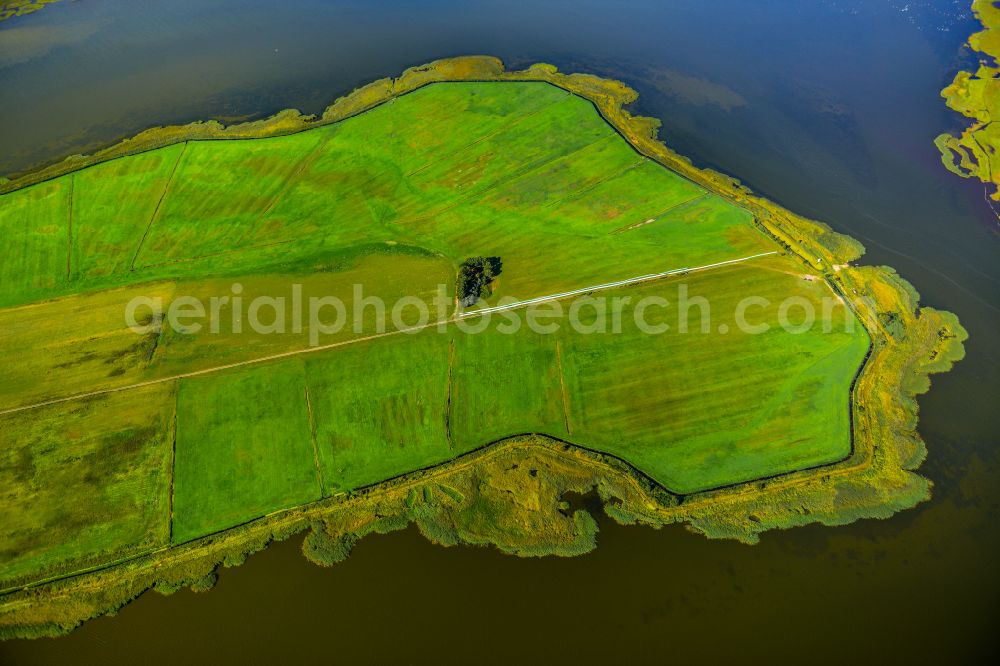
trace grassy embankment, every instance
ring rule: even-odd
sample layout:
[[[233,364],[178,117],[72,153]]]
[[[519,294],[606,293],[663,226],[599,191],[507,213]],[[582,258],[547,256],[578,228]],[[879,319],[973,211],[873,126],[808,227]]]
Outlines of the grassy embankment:
[[[20,260],[50,267],[36,282],[0,282],[8,306],[50,297],[48,302],[0,311],[12,325],[34,316],[38,325],[12,329],[4,349],[48,345],[53,363],[25,353],[9,371],[4,407],[160,377],[178,396],[173,544],[276,510],[271,516],[225,533],[133,559],[108,570],[7,596],[5,626],[66,626],[124,601],[156,581],[203,582],[217,564],[314,523],[307,549],[316,560],[333,561],[362,533],[415,521],[438,542],[494,543],[514,553],[577,552],[593,545],[593,524],[583,514],[560,511],[562,492],[596,487],[620,519],[659,524],[685,519],[706,533],[752,540],[762,530],[817,520],[833,523],[892,512],[926,497],[927,482],[908,471],[922,456],[911,395],[960,354],[963,331],[947,313],[916,309],[915,296],[885,270],[832,268],[858,256],[857,244],[753,196],[730,179],[695,169],[655,140],[655,124],[621,110],[635,95],[620,83],[560,74],[546,65],[507,74],[495,59],[444,61],[375,83],[332,105],[318,122],[287,112],[271,120],[228,129],[211,123],[151,131],[93,158],[77,158],[14,182],[0,209],[4,231],[27,248]],[[303,336],[172,336],[136,338],[109,324],[131,293],[221,293],[238,276],[248,294],[269,293],[292,278],[334,292],[365,277],[365,288],[390,297],[402,282],[423,296],[469,254],[494,254],[505,260],[497,295],[528,297],[647,272],[729,259],[775,248],[772,236],[793,253],[686,278],[692,292],[710,297],[714,312],[733,313],[733,301],[750,289],[775,301],[794,293],[816,303],[833,285],[848,298],[874,335],[870,361],[855,387],[855,455],[821,473],[793,471],[843,459],[850,451],[847,393],[868,341],[860,326],[853,334],[684,335],[550,336],[435,333],[391,337],[201,377],[170,379],[193,370],[303,346]],[[92,559],[128,557],[128,551],[86,544],[73,556],[19,551],[18,566],[53,574]],[[434,85],[377,107],[379,102],[436,80],[501,79],[546,80],[586,97],[648,159],[640,159],[584,101],[545,84]],[[537,437],[520,438],[442,466],[358,493],[341,493],[438,463],[519,432],[535,432],[619,456],[613,459]],[[39,416],[8,415],[27,433],[3,448],[31,456]],[[274,140],[178,143],[191,138],[267,136],[290,134]],[[513,457],[540,465],[522,479],[505,464]],[[628,288],[625,292],[676,295],[661,284]],[[705,492],[709,488],[784,473],[771,481]],[[174,393],[165,387],[159,415],[172,414]],[[74,312],[88,334],[60,329]],[[35,206],[54,220],[39,233]],[[101,225],[110,209],[119,214],[118,225]],[[351,120],[320,127],[367,108],[374,109]],[[135,519],[123,515],[116,529],[128,531]],[[106,432],[127,429],[108,415]],[[49,482],[45,470],[34,468],[36,485]],[[804,281],[805,271],[822,273],[826,280]],[[246,196],[218,196],[243,185]],[[41,521],[26,528],[43,535]]]

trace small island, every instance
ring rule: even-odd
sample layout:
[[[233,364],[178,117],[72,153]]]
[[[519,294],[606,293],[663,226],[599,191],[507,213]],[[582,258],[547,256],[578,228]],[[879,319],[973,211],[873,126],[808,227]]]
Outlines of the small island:
[[[509,72],[497,58],[478,56],[437,61],[357,89],[314,118],[289,109],[267,119],[228,127],[213,121],[151,129],[119,144],[0,183],[0,347],[12,361],[0,371],[0,481],[7,524],[0,526],[0,635],[55,635],[122,606],[146,590],[211,589],[220,566],[235,566],[270,543],[306,532],[304,555],[323,566],[340,562],[363,535],[415,525],[435,543],[489,545],[518,556],[580,554],[595,548],[597,527],[592,515],[566,498],[592,494],[618,522],[658,526],[681,522],[707,536],[753,543],[767,530],[886,517],[929,498],[930,482],[916,472],[924,457],[915,397],[962,356],[965,332],[953,314],[918,305],[917,292],[890,268],[853,265],[864,251],[858,242],[754,194],[729,176],[696,167],[658,140],[658,122],[627,111],[638,95],[624,83],[537,66]],[[465,333],[495,313],[506,321],[538,304],[566,304],[584,331],[564,327],[544,335],[529,328]],[[778,325],[790,315],[781,303],[823,311],[830,328]],[[279,327],[279,313],[293,303],[315,305],[308,326]],[[618,306],[617,330],[601,330],[602,298]],[[262,325],[248,333],[236,303],[267,302],[246,317]],[[184,325],[166,326],[165,311],[184,312]],[[339,302],[354,324],[335,329]],[[121,317],[126,303],[137,303],[131,325]],[[691,301],[677,320],[678,292]],[[380,312],[377,301],[408,306]]]

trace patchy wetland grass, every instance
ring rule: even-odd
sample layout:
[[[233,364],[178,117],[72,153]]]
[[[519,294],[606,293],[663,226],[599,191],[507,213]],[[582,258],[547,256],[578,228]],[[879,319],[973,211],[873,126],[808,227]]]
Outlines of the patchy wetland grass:
[[[942,90],[942,95],[951,109],[971,119],[972,123],[957,136],[945,133],[935,139],[944,166],[954,173],[965,178],[976,178],[988,186],[986,191],[995,215],[1000,215],[1000,171],[992,166],[1000,141],[1000,129],[994,121],[997,111],[1000,107],[1000,66],[996,63],[1000,53],[1000,7],[990,0],[973,0],[972,9],[985,29],[970,36],[967,44],[970,49],[981,54],[977,71],[959,71],[954,80]]]
[[[29,420],[15,414],[0,416],[0,486],[3,490],[4,519],[0,545],[5,580],[41,578],[59,572],[69,561],[79,568],[132,553],[164,543],[169,533],[169,500],[173,430],[173,386],[164,385],[38,409]]]
[[[0,371],[0,633],[59,633],[150,588],[210,587],[218,563],[235,564],[270,541],[311,527],[304,549],[312,560],[329,565],[344,558],[357,537],[415,522],[436,543],[491,543],[519,555],[582,553],[593,547],[596,524],[586,511],[571,510],[563,495],[597,491],[616,520],[657,525],[686,520],[708,535],[754,540],[759,531],[817,520],[832,523],[891,513],[926,498],[928,483],[910,471],[922,457],[912,395],[960,356],[964,332],[950,314],[917,309],[915,293],[891,272],[845,266],[861,252],[856,243],[749,194],[731,179],[695,169],[655,140],[655,126],[622,110],[635,93],[615,82],[561,75],[548,65],[508,74],[494,58],[461,58],[411,70],[398,79],[376,82],[337,102],[316,122],[286,111],[269,121],[227,129],[212,123],[151,131],[97,156],[54,166],[0,193],[0,349],[8,360]],[[335,295],[354,308],[356,284],[390,304],[406,295],[430,303],[444,284],[450,307],[430,320],[451,319],[457,267],[469,256],[501,257],[503,264],[489,300],[524,299],[670,270],[766,254],[752,261],[614,289],[605,294],[622,299],[621,331],[597,331],[594,312],[581,317],[596,328],[586,335],[565,324],[548,336],[527,329],[505,335],[493,322],[480,334],[465,334],[455,322],[385,336],[375,307],[360,309],[357,325],[311,340],[305,329],[266,334],[236,330],[227,305],[197,333],[129,331],[122,313],[132,297],[226,297],[238,281],[245,303],[257,296]],[[646,321],[672,325],[660,336],[640,332],[632,309],[646,295],[676,300],[678,285],[711,303],[711,329],[703,332],[697,306],[682,317],[690,332],[679,332],[676,308],[647,312]],[[793,334],[779,328],[779,304],[790,296],[822,310],[824,299],[839,303],[829,327]],[[759,336],[740,331],[732,315],[746,295],[769,299],[752,317],[772,329]]]

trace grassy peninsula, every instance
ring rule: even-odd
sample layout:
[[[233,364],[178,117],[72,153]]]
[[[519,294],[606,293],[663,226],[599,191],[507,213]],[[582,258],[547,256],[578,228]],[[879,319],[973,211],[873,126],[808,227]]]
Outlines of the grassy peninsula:
[[[0,225],[8,259],[0,268],[0,347],[12,359],[0,383],[0,436],[5,514],[18,517],[0,528],[0,634],[55,634],[122,605],[146,589],[211,588],[218,566],[235,566],[271,541],[308,530],[305,556],[324,565],[344,559],[358,537],[415,523],[437,544],[490,544],[517,555],[577,554],[595,547],[593,517],[565,502],[568,493],[597,493],[616,520],[660,526],[680,521],[709,536],[755,541],[764,530],[888,516],[928,498],[930,483],[915,472],[926,452],[916,429],[916,395],[961,356],[965,333],[953,314],[919,306],[916,292],[890,269],[852,266],[863,250],[857,242],[755,195],[730,177],[696,167],[657,140],[658,122],[626,111],[637,94],[621,82],[559,72],[547,64],[509,73],[495,57],[441,60],[370,84],[333,103],[319,118],[288,110],[266,120],[226,127],[216,121],[153,129],[90,156],[78,156],[0,184]],[[620,333],[460,333],[454,312],[442,313],[442,324],[389,335],[376,312],[362,308],[359,328],[332,333],[312,346],[305,330],[263,336],[239,331],[224,317],[214,334],[132,333],[121,322],[122,305],[137,295],[165,299],[226,293],[275,296],[294,282],[308,295],[336,294],[351,304],[356,283],[389,302],[406,296],[431,301],[437,285],[447,284],[451,303],[466,295],[455,282],[470,257],[503,260],[479,295],[521,300],[673,269],[721,315],[710,332],[648,336],[634,327],[627,302]],[[777,303],[790,296],[818,308],[824,298],[836,301],[832,331],[781,332]],[[744,335],[725,317],[748,292],[766,298],[755,320],[776,326],[768,335]],[[670,279],[614,286],[615,295],[635,301],[660,293]]]

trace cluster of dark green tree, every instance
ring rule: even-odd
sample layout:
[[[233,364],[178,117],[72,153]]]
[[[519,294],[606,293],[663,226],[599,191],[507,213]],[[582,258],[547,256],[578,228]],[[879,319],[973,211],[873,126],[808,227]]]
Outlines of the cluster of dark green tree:
[[[457,281],[457,292],[460,303],[464,308],[476,303],[479,299],[488,297],[492,292],[492,282],[502,271],[502,260],[498,257],[486,257],[479,256],[466,259],[460,266]]]

